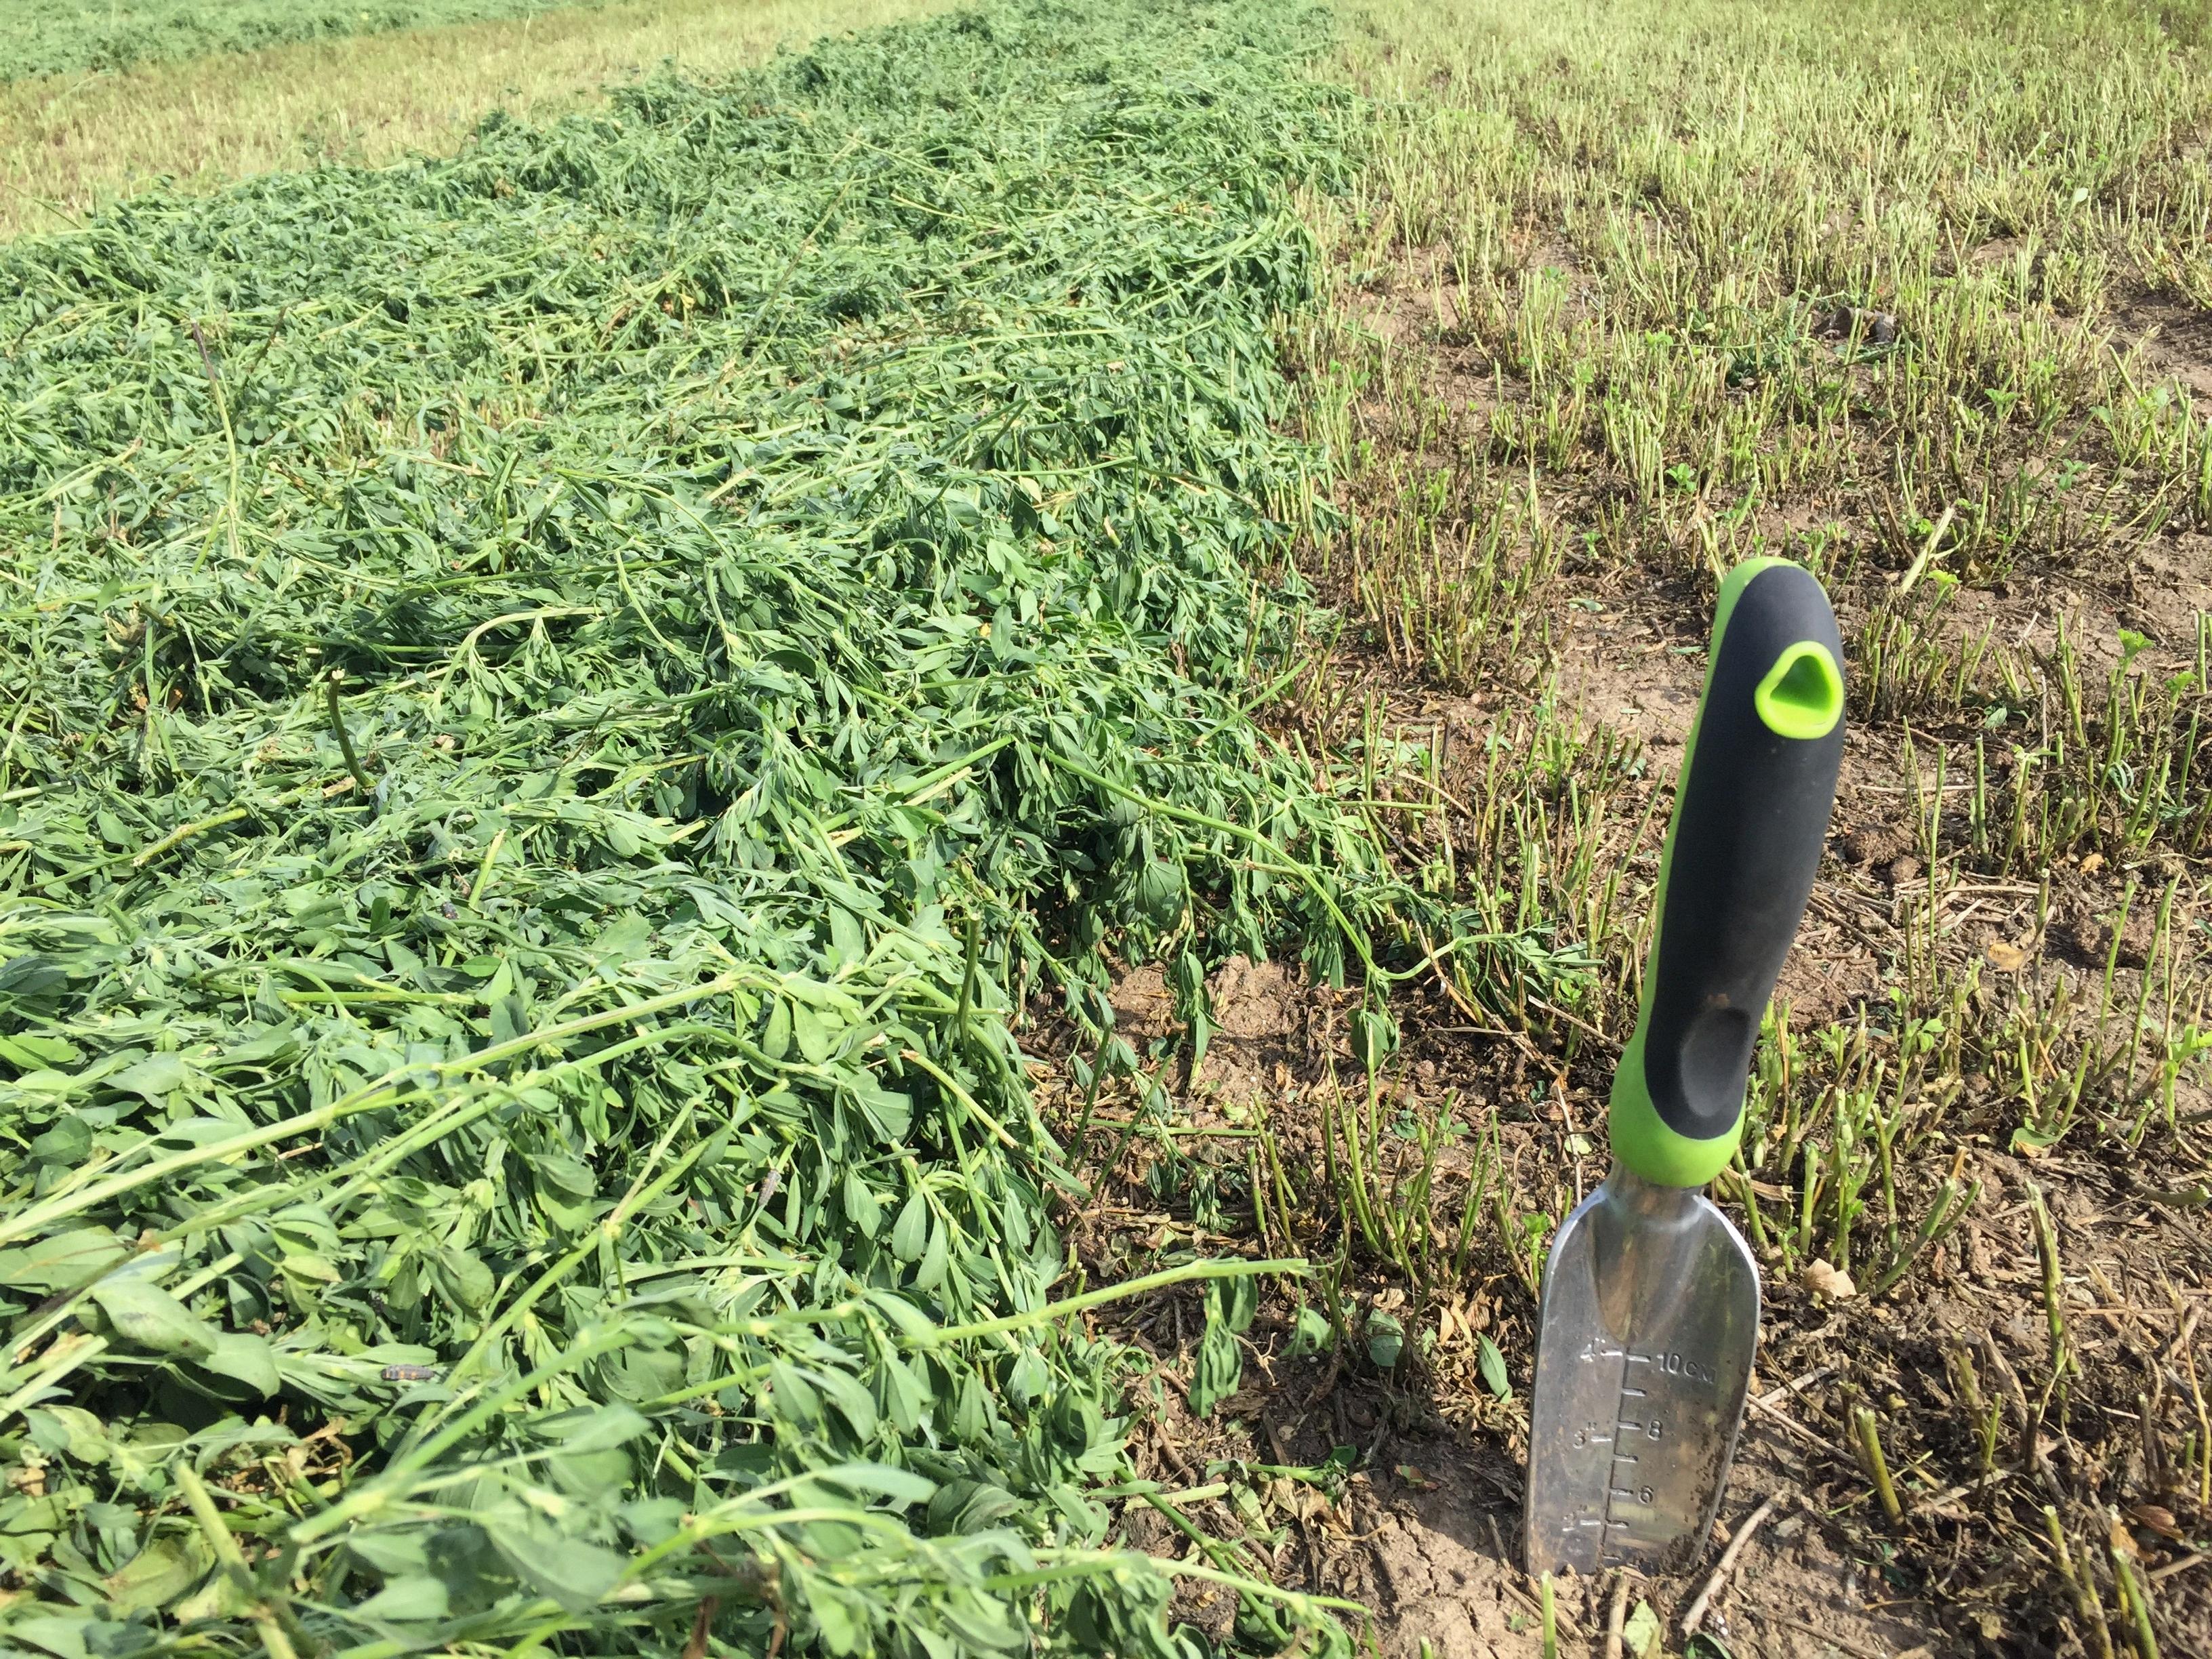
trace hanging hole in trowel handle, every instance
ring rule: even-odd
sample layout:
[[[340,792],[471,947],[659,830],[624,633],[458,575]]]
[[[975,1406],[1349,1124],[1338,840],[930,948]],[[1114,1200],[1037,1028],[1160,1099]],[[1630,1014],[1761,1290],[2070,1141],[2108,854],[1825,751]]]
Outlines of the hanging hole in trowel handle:
[[[1815,641],[1801,641],[1784,649],[1754,693],[1754,705],[1766,726],[1778,735],[1806,742],[1826,736],[1842,717],[1844,698],[1841,675],[1834,659],[1824,647]]]

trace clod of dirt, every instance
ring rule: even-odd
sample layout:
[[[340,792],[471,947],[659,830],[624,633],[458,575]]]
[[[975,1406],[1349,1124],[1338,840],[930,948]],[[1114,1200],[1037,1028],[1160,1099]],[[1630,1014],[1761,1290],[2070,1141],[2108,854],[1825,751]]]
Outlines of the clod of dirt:
[[[1830,338],[1844,338],[1856,334],[1866,343],[1885,347],[1894,343],[1899,335],[1898,324],[1893,313],[1841,305],[1815,318],[1815,332]]]
[[[1125,1038],[1149,1039],[1170,1036],[1176,1029],[1173,999],[1165,983],[1164,972],[1158,965],[1149,964],[1128,970],[1112,984],[1107,1000],[1114,1012],[1116,1033]]]
[[[1883,865],[1897,859],[1910,844],[1903,833],[1894,827],[1875,822],[1852,826],[1842,836],[1839,850],[1844,862],[1854,865]]]
[[[1212,1017],[1219,1033],[1236,1039],[1255,1040],[1287,1036],[1293,1029],[1297,987],[1282,967],[1267,962],[1255,963],[1241,955],[1227,960],[1207,981]]]
[[[2048,937],[2058,951],[2082,965],[2101,969],[2113,946],[2113,917],[2098,914],[2085,903],[2075,902],[2051,923]],[[2120,929],[2117,962],[2121,967],[2139,969],[2145,966],[2155,940],[2155,918],[2148,909],[2139,904],[2130,907],[2124,927]]]
[[[1908,854],[1898,857],[1890,863],[1887,873],[1892,886],[1903,886],[1920,877],[1924,867],[1920,859]]]

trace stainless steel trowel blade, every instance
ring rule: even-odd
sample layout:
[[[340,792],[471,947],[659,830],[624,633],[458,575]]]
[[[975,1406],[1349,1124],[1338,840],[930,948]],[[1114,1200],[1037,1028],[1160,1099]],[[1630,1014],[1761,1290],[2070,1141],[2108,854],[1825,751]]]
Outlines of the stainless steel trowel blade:
[[[1699,1191],[1652,1184],[1619,1167],[1559,1230],[1543,1278],[1525,1515],[1525,1562],[1530,1573],[1572,1570],[1586,1575],[1624,1565],[1656,1576],[1687,1570],[1705,1549],[1732,1459],[1753,1360],[1760,1307],[1757,1265],[1733,1225]]]

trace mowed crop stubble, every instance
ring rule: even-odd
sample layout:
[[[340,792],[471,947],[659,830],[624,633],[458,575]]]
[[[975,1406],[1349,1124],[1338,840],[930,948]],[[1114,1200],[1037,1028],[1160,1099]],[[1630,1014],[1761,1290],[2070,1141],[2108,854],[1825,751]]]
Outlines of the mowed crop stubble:
[[[2207,201],[2202,162],[2212,110],[2196,8],[1486,5],[1351,9],[1338,60],[1372,105],[1349,196],[1310,196],[1332,281],[1293,351],[1310,380],[1308,426],[1345,465],[1345,531],[1304,565],[1361,624],[1294,712],[1322,753],[1413,738],[1426,775],[1386,788],[1401,866],[1596,965],[1579,996],[1497,961],[1487,1007],[1414,1020],[1527,1032],[1535,1050],[1512,1061],[1410,1042],[1377,1093],[1322,1112],[1341,1172],[1307,1207],[1344,1222],[1437,1336],[1429,1402],[1514,1444],[1519,1419],[1488,1358],[1520,1351],[1543,1237],[1605,1167],[1591,1132],[1635,1009],[1658,849],[1719,574],[1744,557],[1781,553],[1820,574],[1843,614],[1851,723],[1834,838],[1754,1070],[1741,1165],[1718,1188],[1763,1260],[1771,1320],[1727,1528],[1749,1525],[1734,1600],[1653,1594],[1673,1643],[1717,1607],[1735,1651],[1902,1650],[2193,1650],[2212,1639],[2203,1549],[2212,1462],[2204,1391],[2207,717]],[[1412,1515],[1394,1562],[1412,1637],[1459,1641],[1466,1620],[1424,1611],[1421,1587],[1480,1568],[1455,1540],[1486,1525],[1482,1505],[1377,1477]],[[1500,1237],[1527,1247],[1510,1275],[1471,1282],[1422,1237],[1426,1215],[1456,1230],[1486,1180]],[[1504,1596],[1472,1633],[1503,1644],[1529,1613]],[[1396,1443],[1431,1477],[1443,1451],[1410,1423]],[[1610,1586],[1562,1604],[1601,1630]]]
[[[829,41],[748,74],[647,76],[562,121],[408,116],[407,142],[459,153],[262,177],[296,118],[189,150],[158,120],[118,147],[188,156],[193,195],[145,184],[86,131],[18,160],[18,223],[86,222],[0,246],[0,1640],[51,1654],[1307,1652],[1463,1653],[1667,1652],[2187,1653],[2212,1648],[2206,848],[2212,838],[2212,362],[2203,22],[2191,8],[1846,4],[1056,4],[1022,0]],[[1659,850],[1721,574],[1773,552],[1812,568],[1838,602],[1851,708],[1836,831],[1753,1069],[1743,1152],[1714,1190],[1760,1258],[1769,1305],[1717,1581],[1528,1580],[1513,1560],[1535,1287],[1555,1223],[1605,1172],[1602,1099],[1635,1010]],[[558,108],[622,6],[550,15],[543,107]],[[329,115],[397,105],[372,35]],[[313,46],[161,68],[257,85]],[[253,10],[168,7],[219,34]]]

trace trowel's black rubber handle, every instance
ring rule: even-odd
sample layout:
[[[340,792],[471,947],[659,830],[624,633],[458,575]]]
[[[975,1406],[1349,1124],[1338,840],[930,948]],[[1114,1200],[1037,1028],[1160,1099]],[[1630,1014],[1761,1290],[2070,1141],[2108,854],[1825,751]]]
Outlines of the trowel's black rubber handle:
[[[1747,1072],[1761,1019],[1808,897],[1832,810],[1843,742],[1842,646],[1833,613],[1818,580],[1798,565],[1765,558],[1739,567],[1722,586],[1703,696],[1683,763],[1656,901],[1659,921],[1645,975],[1638,1024],[1615,1079],[1609,1123],[1616,1155],[1644,1178],[1675,1186],[1702,1186],[1726,1165],[1739,1137]]]

